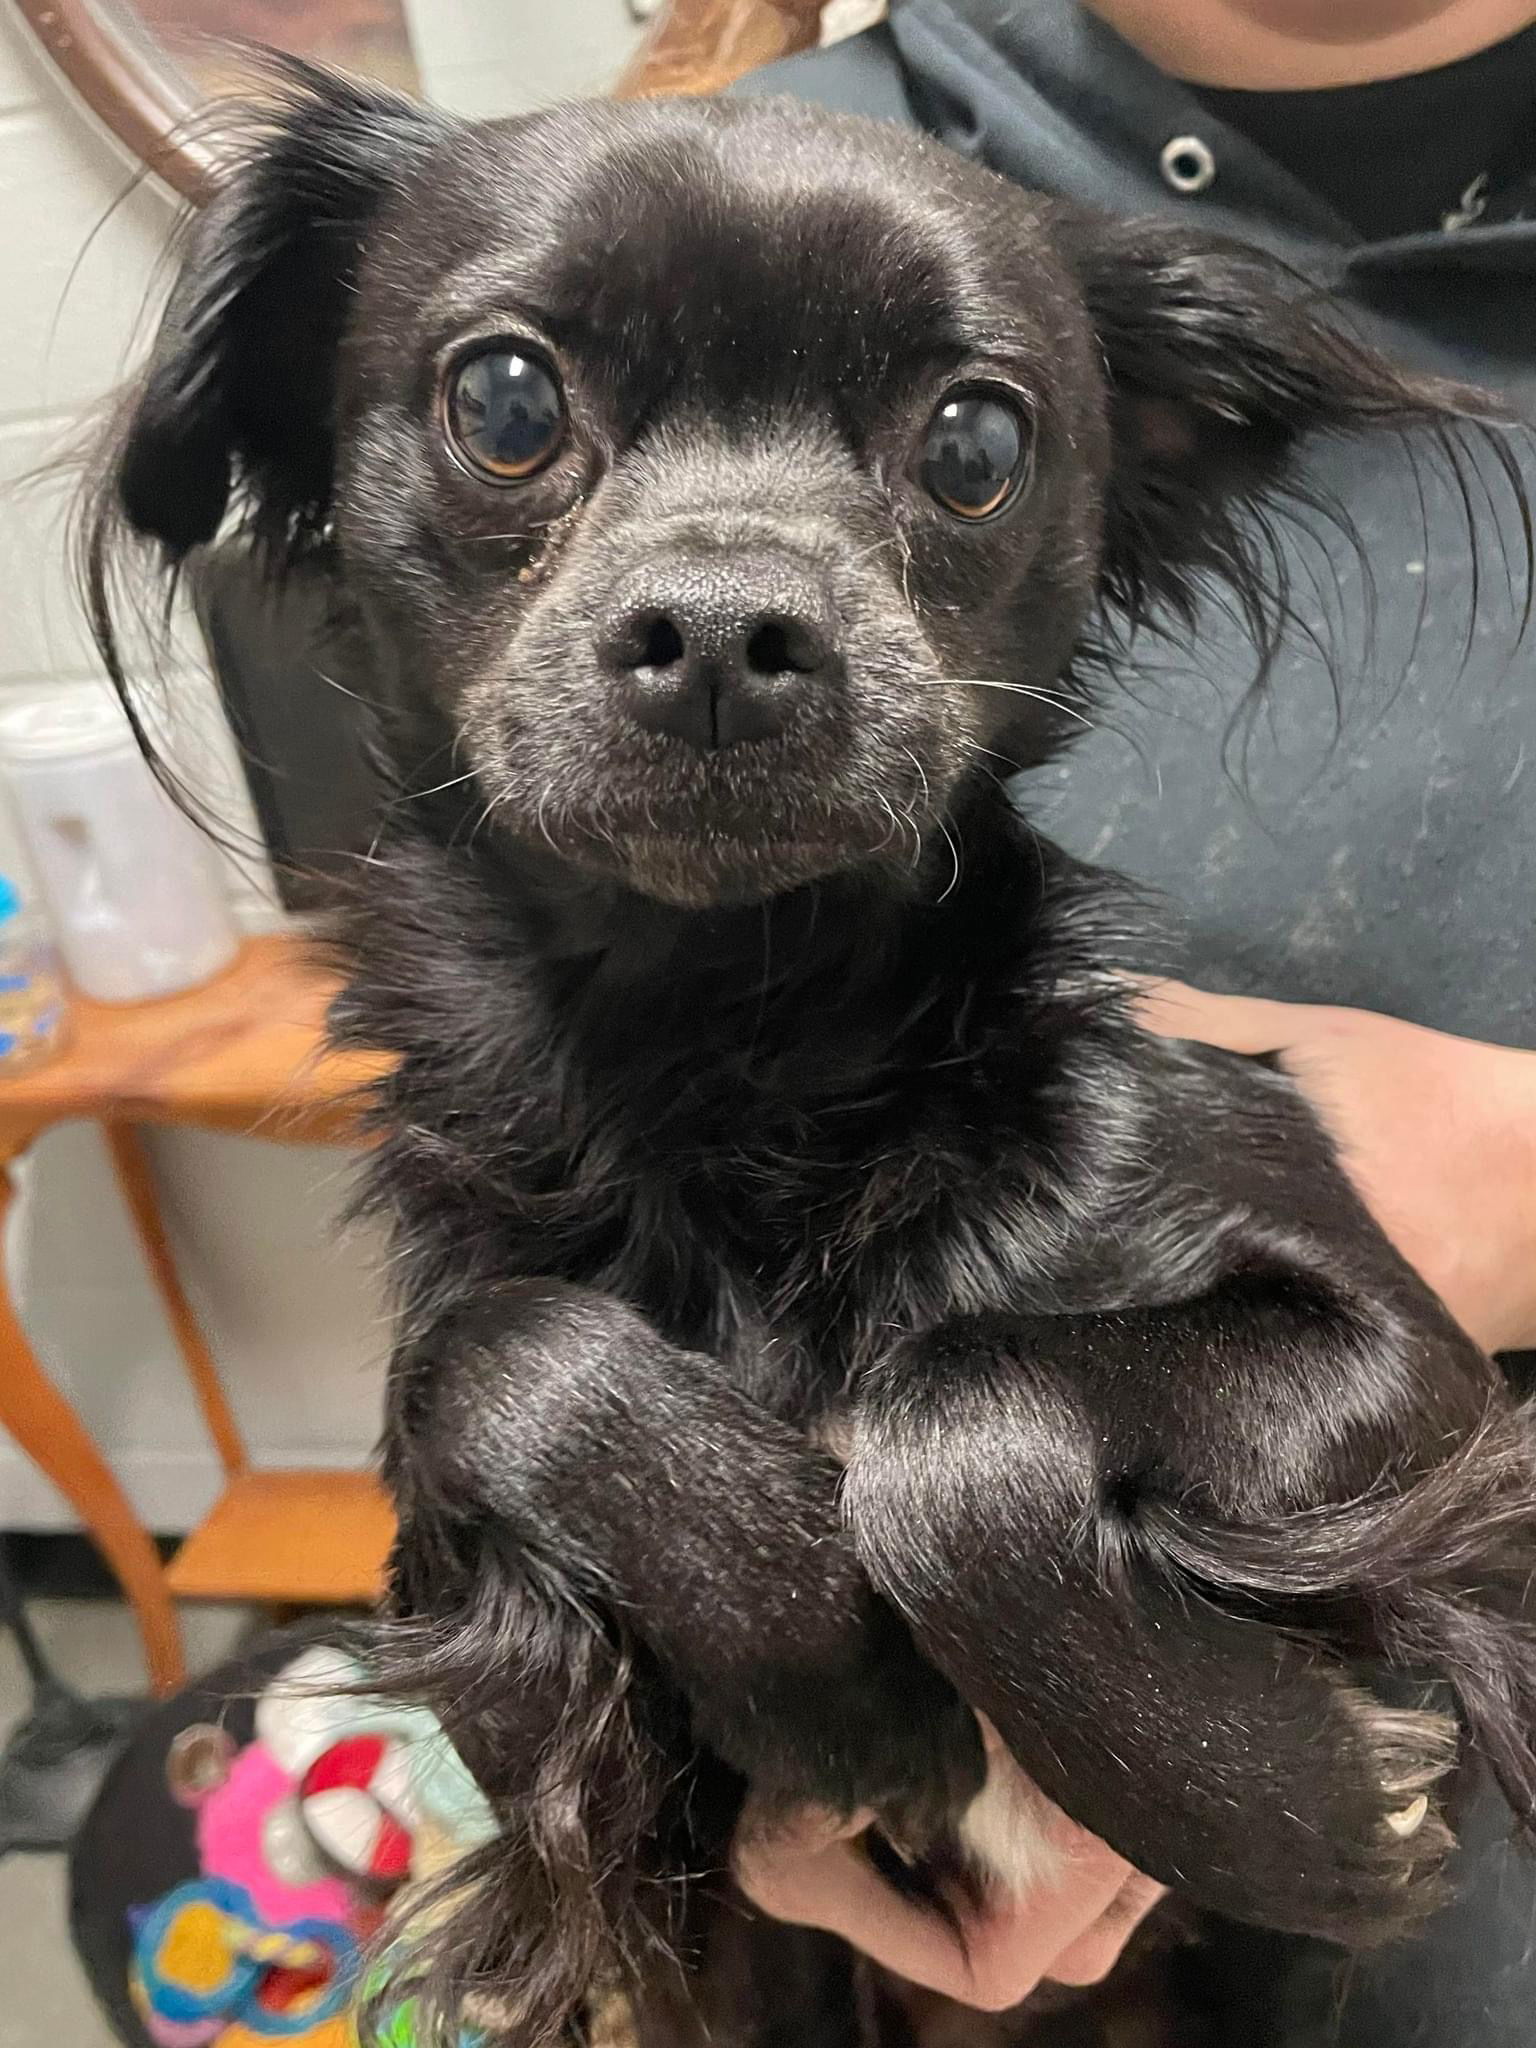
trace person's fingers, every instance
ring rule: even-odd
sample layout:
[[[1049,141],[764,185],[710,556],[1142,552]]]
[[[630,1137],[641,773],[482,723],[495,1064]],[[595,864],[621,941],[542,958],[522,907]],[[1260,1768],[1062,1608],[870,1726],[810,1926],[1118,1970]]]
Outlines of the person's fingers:
[[[963,1976],[948,1994],[963,2003],[990,2011],[1006,2010],[1023,2000],[1048,1976],[1055,1977],[1059,1958],[1072,1954],[1102,1920],[1134,1873],[1115,1851],[1062,1817],[1060,1836],[1066,1847],[1066,1859],[1056,1880],[1018,1895],[995,1895],[984,1914],[967,1922]]]
[[[1147,1915],[1166,1896],[1166,1888],[1134,1870],[1098,1922],[1050,1964],[1049,1979],[1070,1986],[1088,1986],[1102,1981],[1117,1964],[1128,1940]]]
[[[739,1841],[734,1860],[736,1880],[748,1898],[770,1916],[838,1935],[899,1976],[943,1995],[959,1997],[968,1974],[964,1953],[954,1931],[935,1914],[906,1900],[883,1880],[858,1844],[845,1838],[799,1838],[792,1824],[788,1830]]]
[[[1265,999],[1213,994],[1176,981],[1141,981],[1134,1008],[1138,1021],[1153,1034],[1174,1038],[1191,1039],[1250,1056],[1282,1051],[1297,1031],[1297,1006]]]
[[[818,1810],[805,1810],[780,1826],[740,1834],[734,1860],[736,1879],[753,1904],[775,1917],[840,1935],[884,1967],[914,1984],[983,2010],[1004,2010],[1022,2000],[1100,1921],[1134,1874],[1116,1853],[1060,1815],[1056,1830],[1064,1861],[1058,1879],[1021,1897],[993,1897],[981,1913],[965,1915],[963,1940],[941,1916],[904,1898],[885,1882],[843,1823]]]

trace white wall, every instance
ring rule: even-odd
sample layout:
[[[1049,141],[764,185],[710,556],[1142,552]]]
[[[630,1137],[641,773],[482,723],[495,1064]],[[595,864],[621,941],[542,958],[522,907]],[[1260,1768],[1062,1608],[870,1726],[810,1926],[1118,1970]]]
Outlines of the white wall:
[[[171,202],[132,173],[61,92],[0,0],[0,578],[0,704],[97,673],[69,592],[60,521],[67,487],[19,491],[15,482],[73,438],[82,413],[113,387],[128,363],[173,214]],[[339,1234],[344,1155],[166,1132],[153,1140],[163,1199],[188,1283],[259,1461],[354,1464],[375,1437],[383,1338],[372,1248]],[[92,1128],[66,1127],[39,1144],[25,1168],[26,1197],[10,1242],[12,1282],[37,1349],[113,1458],[146,1521],[163,1530],[187,1526],[212,1499],[217,1475]],[[177,678],[181,721],[215,737],[195,754],[225,815],[242,813],[243,789],[207,682],[191,671]],[[51,1489],[0,1440],[0,1527],[67,1526],[70,1512]],[[250,870],[227,878],[241,917],[258,926],[273,916],[264,876]],[[0,871],[19,864],[9,821],[0,816]]]
[[[516,113],[563,98],[602,94],[611,86],[642,33],[626,0],[404,0],[424,93],[442,104],[472,117],[485,118]]]

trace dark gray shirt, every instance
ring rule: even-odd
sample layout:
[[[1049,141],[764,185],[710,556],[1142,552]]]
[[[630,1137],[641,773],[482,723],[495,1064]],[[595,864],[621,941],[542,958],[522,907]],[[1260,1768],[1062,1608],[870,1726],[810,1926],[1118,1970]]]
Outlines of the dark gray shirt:
[[[1312,475],[1348,508],[1366,568],[1346,544],[1296,545],[1297,598],[1334,650],[1339,687],[1300,634],[1256,707],[1246,702],[1253,661],[1240,633],[1213,607],[1190,648],[1145,647],[1134,676],[1107,699],[1102,724],[1022,791],[1033,816],[1068,847],[1162,887],[1185,923],[1187,971],[1213,986],[1370,1006],[1471,1035],[1536,1045],[1536,627],[1521,641],[1524,545],[1512,499],[1486,458],[1466,494],[1431,453],[1389,442],[1312,450]],[[1536,414],[1536,222],[1536,178],[1495,165],[1485,215],[1458,227],[1367,243],[1327,202],[1070,0],[897,0],[889,26],[758,74],[745,89],[782,91],[922,127],[1018,181],[1120,212],[1172,211],[1273,248],[1342,290],[1395,353],[1492,387]],[[1215,175],[1197,192],[1176,192],[1162,166],[1168,144],[1194,136],[1209,153]],[[1532,492],[1536,495],[1536,454],[1511,435]]]

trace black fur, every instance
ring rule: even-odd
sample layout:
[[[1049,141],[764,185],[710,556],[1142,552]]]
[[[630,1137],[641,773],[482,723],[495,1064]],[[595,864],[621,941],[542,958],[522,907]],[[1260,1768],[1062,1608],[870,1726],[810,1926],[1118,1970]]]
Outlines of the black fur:
[[[1518,1603],[1532,1566],[1530,1429],[1489,1364],[1373,1228],[1293,1089],[1266,1065],[1142,1035],[1114,970],[1144,963],[1146,913],[1112,880],[1074,865],[1013,813],[998,777],[1060,748],[1125,628],[1223,581],[1269,651],[1287,602],[1272,522],[1309,503],[1288,466],[1303,434],[1416,430],[1456,462],[1509,462],[1489,401],[1391,368],[1271,261],[1160,223],[1109,224],[1023,192],[918,140],[777,103],[575,107],[478,128],[295,67],[230,186],[197,227],[152,365],[129,403],[87,550],[99,627],[116,669],[107,585],[129,527],[173,570],[234,515],[281,577],[298,558],[321,565],[368,658],[393,794],[351,918],[337,1037],[399,1056],[377,1093],[373,1199],[397,1234],[402,1315],[384,1450],[401,1517],[383,1674],[442,1713],[494,1802],[504,1834],[453,1876],[407,1948],[430,2012],[469,2009],[522,2048],[551,2048],[598,1993],[692,1967],[741,1800],[870,1805],[907,1854],[940,1843],[981,1776],[972,1703],[1051,1796],[1149,1872],[1216,1910],[1357,1943],[1401,1931],[1433,1906],[1447,1833],[1438,1812],[1405,1841],[1387,1817],[1433,1786],[1456,1744],[1446,1721],[1385,1709],[1371,1691],[1386,1667],[1446,1680],[1523,1821],[1536,1802],[1536,1650]],[[832,638],[814,675],[788,664],[775,735],[711,753],[636,724],[613,638],[672,605],[729,636],[782,607]],[[551,465],[515,488],[474,478],[444,445],[438,382],[465,342],[495,335],[544,350],[568,392],[570,432]],[[947,389],[982,378],[1017,390],[1037,437],[1032,483],[999,519],[967,527],[925,497],[912,472],[925,420]],[[844,1479],[814,1434],[836,1417],[848,1442]]]

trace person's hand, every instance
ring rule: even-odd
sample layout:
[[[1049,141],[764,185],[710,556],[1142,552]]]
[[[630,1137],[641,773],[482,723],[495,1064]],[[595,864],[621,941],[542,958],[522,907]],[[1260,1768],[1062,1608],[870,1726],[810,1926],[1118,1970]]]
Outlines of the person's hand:
[[[1536,1348],[1536,1053],[1469,1041],[1363,1011],[1210,994],[1172,981],[1150,984],[1138,1003],[1141,1021],[1159,1035],[1191,1039],[1246,1054],[1276,1053],[1335,1139],[1343,1164],[1384,1231],[1478,1342],[1491,1351]]]
[[[999,1887],[980,1910],[961,1910],[958,1933],[937,1914],[905,1899],[879,1876],[858,1839],[870,1822],[867,1814],[842,1822],[820,1810],[806,1807],[770,1830],[746,1824],[739,1833],[733,1860],[737,1881],[755,1905],[777,1918],[835,1933],[907,1981],[983,2010],[1004,2011],[1024,1999],[1045,1978],[1074,1986],[1096,1983],[1109,1973],[1133,1930],[1162,1895],[1162,1887],[1136,1872],[1108,1846],[1085,1832],[1031,1787],[984,1719],[990,1795],[1000,1793],[1045,1834],[1056,1868],[1022,1895],[1008,1896]]]

